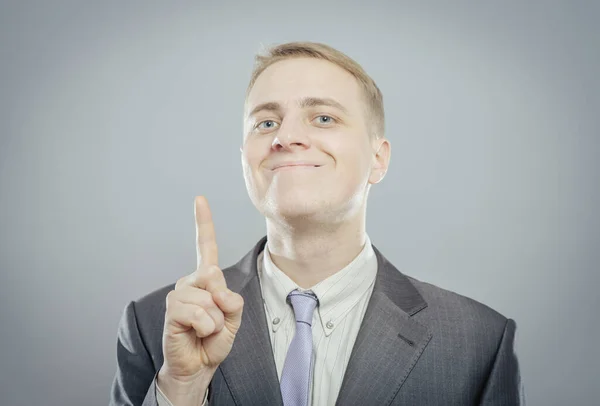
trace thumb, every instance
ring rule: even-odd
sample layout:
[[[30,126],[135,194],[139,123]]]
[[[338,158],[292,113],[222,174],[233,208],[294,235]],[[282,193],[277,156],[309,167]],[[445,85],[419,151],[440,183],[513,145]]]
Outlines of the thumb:
[[[241,322],[244,300],[242,296],[228,289],[213,294],[213,300],[223,313],[226,325],[228,324],[232,325],[236,328],[240,327]]]

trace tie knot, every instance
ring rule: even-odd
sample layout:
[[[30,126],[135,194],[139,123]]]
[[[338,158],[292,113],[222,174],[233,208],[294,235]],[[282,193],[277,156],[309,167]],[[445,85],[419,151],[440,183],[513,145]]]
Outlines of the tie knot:
[[[287,297],[293,308],[296,320],[302,322],[312,325],[312,321],[314,310],[318,303],[318,300],[315,294],[311,291],[306,291],[302,292],[297,289],[289,293]]]

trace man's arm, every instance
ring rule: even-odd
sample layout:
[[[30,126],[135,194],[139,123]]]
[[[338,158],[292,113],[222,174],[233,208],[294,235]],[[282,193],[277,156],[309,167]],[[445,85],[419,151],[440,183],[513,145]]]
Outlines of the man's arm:
[[[155,380],[156,372],[149,353],[139,333],[134,302],[130,302],[125,308],[118,328],[117,351],[117,370],[112,385],[109,406],[157,406]]]
[[[490,374],[483,390],[480,405],[485,406],[492,406],[496,405],[509,406],[520,406],[525,405],[525,399],[522,381],[520,375],[519,365],[514,345],[516,328],[516,322],[512,319],[508,319],[494,361]]]

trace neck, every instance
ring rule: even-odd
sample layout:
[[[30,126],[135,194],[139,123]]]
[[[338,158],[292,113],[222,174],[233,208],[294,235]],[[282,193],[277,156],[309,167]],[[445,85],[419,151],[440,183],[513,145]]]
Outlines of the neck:
[[[366,240],[365,223],[365,214],[362,210],[358,215],[341,223],[333,225],[316,224],[299,228],[267,219],[267,233],[268,249],[274,264],[300,287],[308,289],[347,266],[360,252],[363,248]]]

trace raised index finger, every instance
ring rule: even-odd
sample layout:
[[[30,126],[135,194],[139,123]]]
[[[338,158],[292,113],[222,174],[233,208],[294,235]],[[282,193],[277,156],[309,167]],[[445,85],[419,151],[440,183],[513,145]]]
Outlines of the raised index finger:
[[[195,213],[197,249],[197,266],[199,269],[201,265],[208,266],[214,265],[218,266],[218,252],[214,227],[211,214],[207,200],[202,196],[195,197]]]

